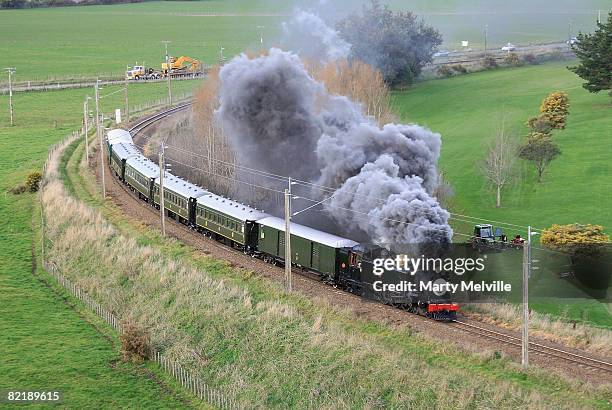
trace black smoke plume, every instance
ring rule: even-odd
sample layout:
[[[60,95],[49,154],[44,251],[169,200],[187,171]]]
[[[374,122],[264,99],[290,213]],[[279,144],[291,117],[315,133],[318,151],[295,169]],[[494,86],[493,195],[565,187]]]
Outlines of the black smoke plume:
[[[432,195],[437,185],[437,164],[441,142],[440,135],[415,125],[388,124],[381,128],[370,118],[364,116],[359,105],[342,96],[329,95],[324,86],[313,79],[307,72],[296,55],[276,49],[271,49],[269,55],[251,59],[243,55],[232,60],[220,72],[220,106],[218,117],[231,142],[241,164],[273,173],[289,176],[332,188],[334,192],[330,193],[315,187],[309,194],[320,200],[326,199],[321,206],[342,233],[367,235],[372,241],[388,243],[399,248],[407,244],[436,243],[449,243],[453,233],[448,223],[449,215]]]

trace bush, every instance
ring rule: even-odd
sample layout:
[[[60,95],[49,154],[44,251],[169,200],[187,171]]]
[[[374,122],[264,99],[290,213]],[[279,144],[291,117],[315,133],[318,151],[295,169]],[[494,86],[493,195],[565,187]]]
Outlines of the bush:
[[[437,74],[441,77],[451,77],[453,74],[453,72],[451,68],[447,65],[443,65],[437,68]]]
[[[27,189],[25,185],[23,184],[19,184],[9,189],[9,192],[13,194],[18,195],[24,193]]]
[[[468,72],[467,70],[463,65],[459,64],[454,64],[456,65],[451,66],[452,70],[460,74],[465,74]]]
[[[523,55],[522,59],[525,64],[535,65],[539,63],[538,59],[535,55],[530,53],[531,54],[527,54]]]
[[[25,187],[31,192],[37,192],[39,188],[40,183],[42,179],[42,175],[41,172],[37,171],[33,171],[28,175],[25,183]]]
[[[487,57],[482,60],[482,64],[483,68],[488,69],[490,69],[498,67],[497,61],[492,57]]]
[[[121,346],[121,351],[124,361],[132,361],[138,363],[143,361],[149,357],[150,351],[150,340],[146,331],[132,321],[127,321],[123,323],[123,331],[120,336]]]
[[[505,56],[504,60],[504,64],[508,65],[509,66],[520,66],[523,64],[518,54],[514,53],[510,53]]]
[[[541,117],[548,121],[553,128],[558,129],[565,129],[567,118],[569,114],[569,99],[567,93],[561,91],[557,91],[548,95],[543,101],[540,108]]]
[[[592,255],[597,253],[610,243],[610,237],[604,233],[604,229],[601,225],[581,224],[576,223],[567,225],[553,225],[549,228],[542,231],[541,242],[544,246],[555,251],[566,252],[575,255]]]

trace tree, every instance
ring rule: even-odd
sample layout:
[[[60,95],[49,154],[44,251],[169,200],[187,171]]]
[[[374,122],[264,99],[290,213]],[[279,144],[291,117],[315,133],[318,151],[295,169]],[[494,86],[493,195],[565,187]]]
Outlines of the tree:
[[[434,28],[425,24],[423,20],[417,18],[412,12],[393,12],[386,6],[381,6],[377,0],[372,0],[369,6],[364,6],[361,14],[353,14],[338,22],[336,27],[341,37],[351,45],[351,58],[360,60],[380,70],[386,82],[391,86],[403,83],[411,83],[421,72],[424,65],[432,61],[433,55],[442,41],[440,33]]]
[[[544,171],[549,164],[553,160],[561,154],[560,148],[555,144],[550,135],[536,132],[532,132],[527,138],[527,140],[518,148],[518,156],[523,159],[533,162],[536,168],[538,176],[538,182],[541,182]]]
[[[381,125],[397,120],[390,105],[390,91],[383,79],[381,72],[373,67],[358,60],[341,59],[321,65],[313,62],[307,62],[306,66],[311,76],[317,81],[322,82],[330,93],[345,96],[361,104],[364,114],[371,116]]]
[[[549,120],[541,116],[537,117],[533,117],[528,120],[526,124],[531,130],[533,132],[545,134],[550,134],[553,128]]]
[[[562,225],[553,224],[550,228],[543,230],[541,238],[541,243],[546,247],[553,250],[568,253],[573,256],[592,256],[596,254],[606,246],[610,241],[610,237],[604,233],[602,226],[588,224],[584,225],[575,223],[576,224]]]
[[[496,191],[496,207],[501,207],[501,194],[504,187],[514,178],[516,158],[516,147],[513,141],[506,133],[503,124],[500,130],[495,137],[488,149],[482,169],[483,174],[489,183],[495,187]]]
[[[587,82],[583,84],[584,88],[593,93],[597,93],[603,90],[608,90],[611,97],[612,95],[612,10],[608,15],[607,22],[598,22],[596,31],[592,34],[584,33],[579,33],[577,37],[577,43],[571,46],[581,63],[577,66],[568,68]]]
[[[541,120],[546,121],[553,129],[564,129],[566,125],[567,117],[569,114],[569,98],[565,92],[557,91],[548,95],[543,101],[540,107],[540,116]]]

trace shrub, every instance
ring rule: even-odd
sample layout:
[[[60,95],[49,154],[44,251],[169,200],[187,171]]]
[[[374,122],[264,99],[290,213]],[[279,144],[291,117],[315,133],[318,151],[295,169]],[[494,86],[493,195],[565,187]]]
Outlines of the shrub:
[[[466,68],[462,65],[460,64],[456,64],[452,66],[451,65],[452,70],[453,70],[458,73],[462,74],[466,74],[468,72]]]
[[[508,65],[509,66],[520,66],[523,64],[518,54],[514,53],[510,53],[505,56],[504,60],[504,64]]]
[[[29,174],[28,175],[25,183],[25,187],[31,192],[37,192],[39,188],[40,183],[42,179],[42,174],[38,171],[34,171]]]
[[[146,331],[141,327],[131,321],[125,321],[123,324],[123,331],[120,336],[121,346],[121,350],[124,361],[132,361],[138,363],[143,361],[149,357],[150,349],[150,340]]]
[[[535,65],[539,63],[538,58],[533,54],[529,53],[522,56],[522,59],[525,64]]]
[[[558,129],[565,129],[567,117],[569,114],[569,100],[568,95],[564,92],[558,91],[550,94],[544,99],[540,107],[541,117],[548,121],[553,128]]]
[[[490,69],[498,67],[497,61],[492,57],[487,57],[482,60],[482,64],[483,68],[488,69]]]
[[[23,184],[19,184],[9,189],[9,192],[13,194],[18,195],[24,193],[27,189],[25,185]]]
[[[453,74],[453,72],[451,68],[447,65],[443,65],[437,68],[437,74],[441,77],[451,77]]]
[[[526,124],[532,131],[537,133],[544,134],[551,134],[553,127],[550,121],[546,118],[542,116],[537,117],[533,117],[528,120]]]
[[[555,251],[567,252],[573,255],[591,255],[596,253],[610,243],[610,237],[604,233],[603,227],[599,225],[584,224],[555,225],[542,231],[541,242],[544,246]]]

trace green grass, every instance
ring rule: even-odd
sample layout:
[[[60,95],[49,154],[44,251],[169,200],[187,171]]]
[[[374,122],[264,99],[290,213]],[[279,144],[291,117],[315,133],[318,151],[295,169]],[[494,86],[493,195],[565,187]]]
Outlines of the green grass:
[[[402,120],[418,123],[442,134],[443,143],[440,165],[455,192],[456,211],[524,226],[547,227],[554,223],[596,223],[612,228],[612,209],[606,206],[612,199],[610,138],[612,134],[612,106],[606,94],[593,95],[583,89],[579,78],[565,68],[566,62],[514,69],[507,69],[476,73],[449,79],[430,81],[418,84],[406,92],[396,93],[394,102]],[[537,115],[540,103],[547,94],[557,90],[568,92],[571,107],[566,129],[553,133],[563,152],[547,169],[542,183],[536,183],[534,170],[528,165],[523,166],[521,176],[503,195],[501,208],[495,208],[495,193],[487,187],[478,169],[485,155],[486,144],[493,138],[505,116],[506,128],[521,141],[528,131],[524,124],[529,117]]]
[[[0,388],[31,389],[59,389],[64,395],[63,404],[70,408],[137,407],[176,408],[191,405],[172,381],[167,380],[155,366],[125,364],[120,361],[117,338],[110,328],[56,285],[52,278],[38,267],[36,272],[40,277],[33,275],[33,260],[39,211],[37,195],[28,193],[16,196],[6,190],[23,181],[29,171],[40,169],[46,157],[47,147],[80,125],[82,102],[87,89],[44,93],[18,94],[15,101],[17,126],[10,127],[5,116],[0,123],[0,217],[0,315],[0,344],[2,348],[2,359],[0,363]],[[132,102],[136,104],[164,95],[163,85],[139,85],[131,88]],[[107,98],[106,112],[121,101],[120,96]],[[176,86],[182,90],[188,88],[190,82]],[[6,106],[6,97],[0,97],[1,106]]]
[[[451,210],[457,213],[524,226],[531,225],[537,228],[544,228],[553,224],[584,223],[602,224],[609,232],[612,228],[612,209],[609,205],[612,201],[612,153],[609,148],[612,135],[612,106],[607,94],[592,95],[581,87],[581,80],[565,68],[568,63],[552,63],[538,66],[481,72],[448,79],[423,82],[406,91],[394,93],[394,102],[402,120],[424,125],[441,134],[443,141],[440,166],[454,191]],[[504,116],[506,127],[521,141],[528,130],[523,125],[529,117],[537,115],[540,103],[547,94],[555,90],[567,91],[571,106],[566,129],[553,134],[564,153],[546,169],[543,182],[538,183],[532,165],[519,163],[520,175],[503,194],[501,208],[496,208],[494,192],[487,185],[479,170],[485,154],[486,145],[496,133]],[[560,300],[558,304],[543,303],[534,305],[537,310],[610,327],[612,318],[605,304],[591,301],[581,306]],[[472,224],[460,221],[451,219],[456,232],[469,235],[473,228]],[[508,236],[523,232],[516,229],[505,229]],[[557,289],[569,289],[561,280],[557,280]],[[520,254],[514,264],[520,273]],[[456,240],[465,241],[465,236],[457,235]]]
[[[465,404],[490,400],[486,391],[508,389],[519,392],[526,402],[571,403],[588,406],[606,407],[601,393],[590,395],[539,372],[522,373],[505,360],[474,357],[413,334],[407,330],[357,318],[352,313],[342,312],[297,294],[286,295],[277,283],[231,267],[221,261],[202,256],[198,251],[175,240],[160,237],[158,232],[127,218],[112,202],[101,200],[96,180],[78,164],[83,154],[83,144],[77,142],[63,155],[61,176],[68,189],[102,214],[124,235],[135,238],[141,246],[152,247],[155,251],[147,250],[147,257],[157,260],[158,272],[141,272],[128,281],[119,281],[111,265],[125,258],[120,255],[100,268],[99,277],[93,283],[88,273],[90,255],[83,254],[58,256],[66,260],[66,272],[74,280],[92,287],[90,291],[105,302],[111,294],[113,299],[131,301],[139,308],[127,306],[129,310],[154,328],[162,317],[165,324],[164,348],[179,354],[172,345],[186,343],[207,358],[207,365],[196,370],[201,371],[205,380],[216,379],[220,384],[232,383],[232,377],[238,377],[243,387],[238,395],[249,403],[265,403],[265,407],[284,408],[303,405],[306,401],[327,403],[325,396],[338,392],[333,398],[348,403],[427,403],[431,406],[448,401],[454,403],[456,391],[472,391],[475,399],[466,399]],[[399,398],[392,374],[371,384],[363,382],[389,364],[387,352],[396,352],[395,361],[407,360],[435,379],[436,374],[453,375],[453,382],[446,386],[443,395],[435,388],[424,387],[420,381],[406,379],[402,383],[411,393],[409,398]],[[210,289],[216,289],[215,285],[200,286],[195,278],[181,281],[185,266],[195,266],[201,275],[224,281],[227,298],[209,295]],[[281,319],[267,316],[260,304],[267,303],[277,306],[290,306],[295,313]],[[310,340],[313,320],[322,317],[321,339],[313,346]],[[376,357],[364,356],[351,350],[354,345],[360,349],[362,342],[370,346]],[[236,286],[248,293],[253,309],[245,307],[241,297],[233,291]],[[156,275],[167,278],[173,277],[155,297],[149,295],[161,280]],[[169,273],[166,260],[180,261],[175,273]],[[343,380],[343,384],[329,383],[336,373]],[[111,239],[100,239],[106,246],[111,246],[117,235]],[[126,251],[136,256],[142,251],[133,247]],[[219,369],[237,369],[238,376]],[[137,301],[142,298],[149,300],[148,306]],[[499,400],[506,400],[505,393],[500,393]],[[161,251],[162,258],[152,253]],[[195,291],[199,297],[188,296]],[[327,341],[327,337],[335,337],[334,341]],[[379,356],[379,349],[387,353]]]
[[[103,6],[71,7],[27,10],[0,10],[0,55],[4,55],[3,66],[17,67],[15,82],[73,75],[117,74],[137,62],[158,67],[164,58],[163,40],[171,40],[170,49],[172,55],[189,55],[210,64],[218,61],[220,47],[225,47],[225,56],[231,56],[247,48],[258,49],[261,25],[267,46],[279,44],[280,23],[287,18],[278,14],[290,14],[294,5],[315,3],[311,1],[254,0],[152,2]],[[445,40],[444,49],[459,49],[461,40],[469,40],[474,48],[482,48],[484,24],[489,24],[489,47],[495,47],[510,41],[519,44],[533,42],[562,41],[567,38],[568,24],[571,19],[574,34],[577,30],[592,31],[598,10],[609,8],[609,4],[604,0],[559,3],[551,0],[508,2],[497,0],[485,3],[474,0],[459,2],[390,0],[390,4],[397,9],[410,9],[423,16],[427,22],[440,30]],[[343,0],[319,11],[325,14],[332,14],[337,10],[354,10],[359,8],[359,2]]]

